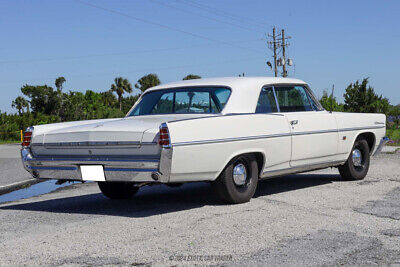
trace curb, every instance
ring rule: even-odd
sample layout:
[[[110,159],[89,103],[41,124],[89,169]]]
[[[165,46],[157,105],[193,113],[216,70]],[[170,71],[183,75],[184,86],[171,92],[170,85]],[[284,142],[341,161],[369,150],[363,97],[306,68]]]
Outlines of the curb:
[[[26,187],[29,186],[42,182],[42,181],[33,178],[33,179],[26,180],[24,181],[18,182],[11,184],[3,186],[0,186],[0,195],[6,194]]]

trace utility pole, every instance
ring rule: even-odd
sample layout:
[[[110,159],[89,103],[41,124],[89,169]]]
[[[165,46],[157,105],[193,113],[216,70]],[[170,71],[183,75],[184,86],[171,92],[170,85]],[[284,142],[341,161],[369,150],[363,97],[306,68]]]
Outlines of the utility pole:
[[[274,74],[276,78],[277,76],[277,60],[276,45],[276,39],[275,26],[273,29],[273,44],[274,60]]]
[[[286,46],[285,41],[284,29],[282,29],[282,54],[283,58],[282,67],[283,71],[282,75],[283,77],[287,77],[286,65],[287,63],[285,50]]]
[[[276,29],[274,26],[272,36],[268,34],[268,37],[272,38],[272,41],[268,41],[268,46],[273,52],[274,62],[274,66],[272,66],[271,62],[267,60],[267,64],[271,69],[273,68],[275,76],[276,77],[278,76],[278,72],[277,67],[283,66],[282,67],[282,75],[283,77],[287,77],[288,75],[287,71],[286,66],[292,66],[294,61],[290,58],[286,58],[286,48],[289,44],[288,45],[287,39],[289,39],[292,37],[285,37],[285,33],[284,29],[281,30],[281,34],[276,34]],[[282,48],[282,57],[278,57],[277,49],[280,49],[278,48]]]
[[[273,34],[272,36],[268,35],[270,37],[272,37],[272,41],[269,41],[268,44],[270,48],[271,49],[273,50],[274,64],[273,68],[274,70],[274,74],[276,78],[278,76],[277,63],[277,42],[276,29],[274,26],[273,30]],[[270,64],[269,62],[266,64]]]

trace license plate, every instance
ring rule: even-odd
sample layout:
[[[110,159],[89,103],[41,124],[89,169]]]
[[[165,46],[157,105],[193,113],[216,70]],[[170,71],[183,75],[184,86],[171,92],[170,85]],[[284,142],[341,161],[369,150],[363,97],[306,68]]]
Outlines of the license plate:
[[[80,166],[81,174],[83,182],[84,181],[105,181],[105,178],[103,166],[99,165],[86,165],[84,166]]]

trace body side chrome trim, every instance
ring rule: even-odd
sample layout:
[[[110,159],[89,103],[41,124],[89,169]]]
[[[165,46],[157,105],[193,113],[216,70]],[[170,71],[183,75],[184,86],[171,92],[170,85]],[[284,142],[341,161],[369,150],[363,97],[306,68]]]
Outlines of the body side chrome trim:
[[[247,140],[264,139],[277,137],[294,136],[314,134],[319,134],[350,131],[362,130],[373,129],[383,128],[386,126],[371,126],[369,127],[358,127],[350,128],[334,129],[314,131],[301,132],[278,134],[265,135],[253,136],[238,137],[232,138],[214,139],[206,140],[193,141],[181,142],[174,143],[171,145],[176,146],[198,145],[200,144],[221,143],[226,142],[243,141]]]
[[[71,167],[65,166],[67,167],[59,166],[61,167],[53,166],[27,166],[28,169],[37,170],[76,170],[79,168],[75,167]]]
[[[336,129],[330,129],[328,130],[322,130],[312,131],[300,132],[296,132],[292,133],[293,136],[304,135],[320,134],[327,133],[331,133],[340,132]]]
[[[314,170],[321,169],[329,167],[333,167],[338,166],[344,163],[346,161],[327,161],[329,162],[325,162],[313,164],[309,164],[288,168],[277,170],[263,172],[260,178],[265,178],[279,176],[283,175],[292,174],[309,171]]]
[[[248,140],[265,139],[269,138],[282,137],[291,136],[291,133],[286,133],[284,134],[273,134],[269,135],[251,136],[241,137],[229,138],[219,139],[203,140],[197,141],[181,142],[171,144],[174,146],[180,146],[193,145],[202,144],[221,143],[226,142],[243,141]]]
[[[384,128],[387,126],[370,126],[366,127],[357,127],[347,128],[343,128],[339,129],[339,132],[350,131],[362,130],[373,129],[377,129]]]
[[[65,158],[59,157],[61,158],[45,157],[34,157],[36,158],[30,158],[25,160],[28,161],[37,161],[41,162],[52,161],[68,161],[75,162],[73,161],[82,162],[152,162],[156,163],[160,161],[156,159],[133,159],[113,158]]]
[[[129,148],[135,147],[139,147],[143,145],[157,145],[157,143],[155,142],[151,142],[129,141],[125,141],[97,142],[93,142],[89,141],[91,142],[67,142],[45,143],[32,143],[31,146],[43,146],[47,148],[71,148],[69,149],[78,148],[103,147],[117,146],[120,147],[122,146],[125,147],[129,146]]]
[[[159,170],[157,169],[146,169],[130,168],[117,168],[107,167],[103,169],[105,170],[103,171],[111,171],[128,172],[156,172]]]

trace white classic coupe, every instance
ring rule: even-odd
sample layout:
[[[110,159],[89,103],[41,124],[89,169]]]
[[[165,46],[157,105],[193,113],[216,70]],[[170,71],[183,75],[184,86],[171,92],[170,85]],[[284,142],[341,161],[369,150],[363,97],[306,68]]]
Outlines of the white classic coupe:
[[[61,181],[97,181],[100,189],[104,195],[112,199],[131,198],[143,184],[164,183],[172,186],[195,181],[210,181],[223,200],[232,203],[248,202],[254,195],[259,179],[337,166],[344,180],[362,180],[368,172],[371,155],[379,153],[385,143],[386,117],[382,114],[363,114],[332,112],[324,110],[306,83],[298,79],[261,77],[235,77],[230,78],[199,79],[166,84],[148,89],[124,118],[59,123],[29,127],[25,132],[21,153],[24,167],[36,179],[57,179]]]

